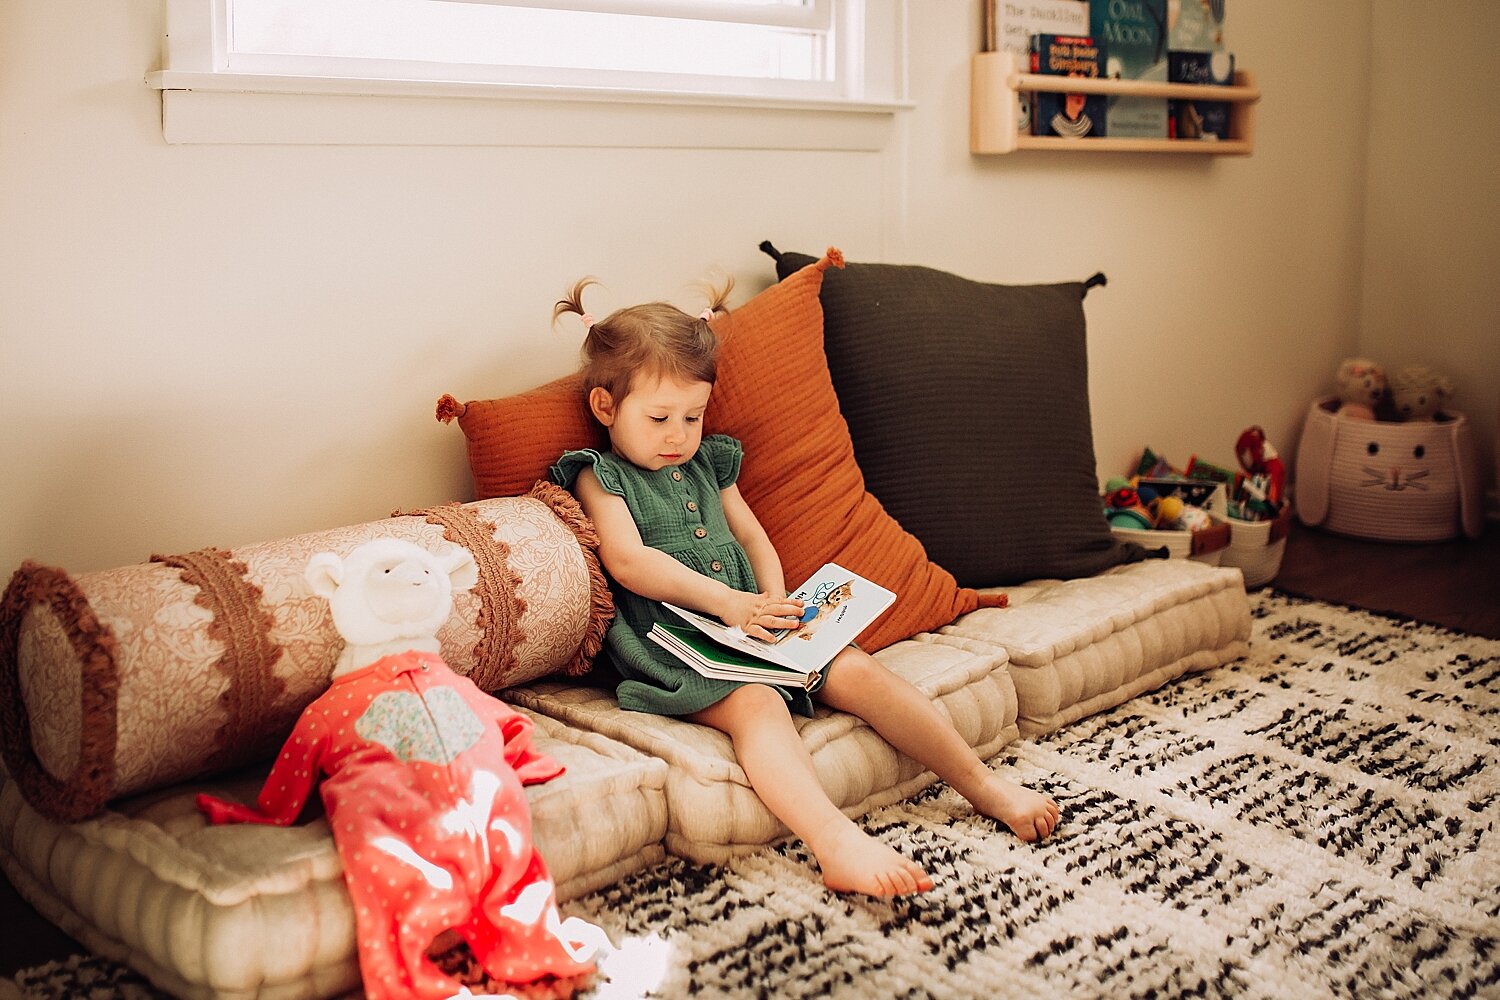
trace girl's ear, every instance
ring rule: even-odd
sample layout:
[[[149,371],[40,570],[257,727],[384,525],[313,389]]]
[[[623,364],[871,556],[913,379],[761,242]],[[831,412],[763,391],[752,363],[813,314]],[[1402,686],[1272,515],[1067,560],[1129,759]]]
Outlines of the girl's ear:
[[[616,415],[616,404],[611,394],[604,387],[596,386],[590,390],[588,397],[589,407],[595,418],[605,427],[611,426]]]

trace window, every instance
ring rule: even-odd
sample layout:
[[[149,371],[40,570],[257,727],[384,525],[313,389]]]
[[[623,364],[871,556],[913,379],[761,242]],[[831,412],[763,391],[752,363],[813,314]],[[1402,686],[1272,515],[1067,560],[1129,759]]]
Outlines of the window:
[[[405,96],[431,99],[488,97],[514,102],[568,102],[714,106],[889,117],[904,104],[904,0],[348,0],[168,0],[164,68],[149,78],[163,93],[169,141],[204,141],[173,136],[173,115],[206,94],[302,96]],[[523,134],[499,141],[527,141]]]

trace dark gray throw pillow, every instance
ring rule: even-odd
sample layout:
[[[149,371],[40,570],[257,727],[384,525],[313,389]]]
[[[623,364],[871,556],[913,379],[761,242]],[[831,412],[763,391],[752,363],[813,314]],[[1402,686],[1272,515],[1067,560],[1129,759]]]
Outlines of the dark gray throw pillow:
[[[1088,394],[1084,294],[1102,275],[1085,282],[1011,286],[982,283],[922,266],[853,263],[826,272],[820,294],[829,370],[867,488],[900,524],[923,543],[929,557],[965,586],[1002,586],[1038,578],[1077,578],[1147,555],[1145,549],[1113,539],[1099,498]],[[798,253],[783,253],[764,242],[781,280],[817,258]]]

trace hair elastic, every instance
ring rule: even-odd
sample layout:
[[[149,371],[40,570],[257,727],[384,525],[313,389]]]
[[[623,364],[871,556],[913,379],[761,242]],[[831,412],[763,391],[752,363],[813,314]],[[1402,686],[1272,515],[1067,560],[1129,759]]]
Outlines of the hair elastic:
[[[706,322],[711,321],[715,315],[715,310],[711,307],[707,307],[700,313],[699,318]]]
[[[589,313],[585,312],[580,314],[580,318],[586,332],[590,330],[595,322],[594,317]]]

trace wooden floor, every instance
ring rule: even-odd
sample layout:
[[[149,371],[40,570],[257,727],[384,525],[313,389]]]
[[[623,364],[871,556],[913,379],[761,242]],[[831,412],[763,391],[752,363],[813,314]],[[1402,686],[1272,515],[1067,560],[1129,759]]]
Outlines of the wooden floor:
[[[1390,544],[1346,539],[1294,524],[1279,572],[1273,584],[1277,589],[1330,602],[1398,614],[1500,639],[1500,525],[1489,524],[1480,540],[1430,544]],[[0,978],[8,978],[20,969],[63,958],[83,949],[34,912],[4,879],[0,879]]]
[[[1272,583],[1277,589],[1330,602],[1397,614],[1500,640],[1500,525],[1488,523],[1480,539],[1424,544],[1385,543],[1344,538],[1294,524],[1278,575]]]

